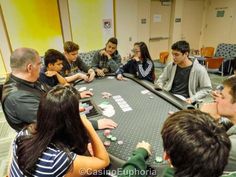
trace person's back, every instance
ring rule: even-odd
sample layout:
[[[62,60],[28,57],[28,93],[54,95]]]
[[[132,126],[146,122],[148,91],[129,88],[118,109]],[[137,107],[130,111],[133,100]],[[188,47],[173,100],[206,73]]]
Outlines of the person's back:
[[[221,176],[227,163],[231,144],[229,139],[224,129],[217,124],[210,115],[197,110],[184,110],[175,113],[168,117],[164,124],[161,132],[163,143],[164,153],[163,158],[169,163],[170,167],[167,167],[162,174],[157,172],[158,176],[167,177],[172,177],[170,176],[179,177],[217,177]],[[134,154],[128,162],[124,165],[123,169],[126,175],[122,175],[122,177],[127,176],[130,174],[135,174],[133,170],[145,170],[146,168],[145,159],[150,151],[150,144],[143,142],[133,154]],[[144,174],[139,176],[145,176]]]
[[[92,172],[88,170],[98,170],[106,167],[109,163],[109,157],[103,144],[90,123],[86,117],[81,118],[79,112],[79,96],[78,92],[75,88],[71,87],[56,86],[41,98],[37,118],[37,124],[33,124],[22,130],[17,136],[13,144],[13,158],[10,171],[10,176],[16,176],[20,177],[27,176],[60,176],[58,177],[67,176],[80,176]],[[93,156],[84,156],[85,151],[86,152],[89,140],[92,144]]]
[[[34,175],[42,177],[43,176],[52,176],[50,175],[57,176],[63,176],[68,169],[72,162],[76,157],[76,153],[70,153],[70,158],[67,153],[56,146],[55,144],[51,143],[46,148],[43,152],[37,163],[35,170]],[[10,172],[11,176],[23,177],[22,172],[18,164],[18,156],[16,155],[18,152],[18,147],[17,141],[20,141],[21,138],[31,134],[27,129],[25,129],[18,134],[13,144],[13,157]],[[28,175],[31,174],[30,171]]]

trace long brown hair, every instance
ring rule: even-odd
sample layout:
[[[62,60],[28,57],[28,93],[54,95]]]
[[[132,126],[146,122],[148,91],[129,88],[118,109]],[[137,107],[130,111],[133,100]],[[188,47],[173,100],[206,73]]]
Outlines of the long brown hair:
[[[30,135],[22,137],[17,139],[17,144],[18,148],[16,153],[18,157],[18,164],[22,172],[26,174],[34,173],[38,159],[48,146],[52,143],[58,148],[66,152],[67,152],[69,158],[71,159],[69,152],[72,151],[78,154],[83,154],[86,150],[88,142],[88,136],[85,128],[81,120],[79,112],[79,94],[75,88],[71,87],[57,86],[43,96],[40,102],[37,117],[36,132]]]

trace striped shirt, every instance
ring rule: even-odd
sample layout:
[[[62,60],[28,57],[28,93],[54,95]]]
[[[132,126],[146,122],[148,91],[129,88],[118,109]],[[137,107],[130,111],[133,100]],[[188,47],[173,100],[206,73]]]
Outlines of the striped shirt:
[[[38,159],[38,161],[36,165],[36,169],[32,175],[30,176],[39,177],[63,177],[66,173],[73,161],[76,157],[76,154],[72,152],[70,154],[72,158],[72,160],[70,160],[67,154],[63,151],[59,149],[52,144],[50,144],[43,153]],[[16,156],[17,145],[15,140],[13,144],[13,157],[11,165],[10,173],[10,177],[25,177],[28,175],[24,175],[20,169],[17,163],[17,158],[18,160],[17,154]],[[29,133],[26,131],[22,131],[17,135],[16,140],[18,137],[23,135],[27,135]]]

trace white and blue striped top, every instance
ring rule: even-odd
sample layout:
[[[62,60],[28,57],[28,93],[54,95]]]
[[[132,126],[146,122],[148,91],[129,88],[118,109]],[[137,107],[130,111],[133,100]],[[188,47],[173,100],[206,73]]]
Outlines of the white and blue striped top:
[[[43,153],[38,159],[38,161],[36,165],[36,169],[34,173],[30,176],[39,177],[63,177],[66,173],[68,169],[76,157],[76,154],[72,152],[70,154],[72,158],[72,160],[70,160],[67,154],[63,151],[59,149],[52,144],[50,144]],[[17,150],[16,139],[13,144],[13,157],[11,165],[10,173],[10,177],[23,177],[27,176],[23,174],[18,165],[17,162],[18,156],[17,158],[16,151]],[[20,131],[16,138],[23,135],[27,135],[29,133],[26,131]]]

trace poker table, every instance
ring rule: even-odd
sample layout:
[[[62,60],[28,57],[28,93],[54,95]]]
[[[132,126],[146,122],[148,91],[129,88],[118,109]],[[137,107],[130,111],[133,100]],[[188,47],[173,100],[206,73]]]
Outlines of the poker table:
[[[163,123],[168,116],[169,111],[175,112],[184,109],[194,109],[193,105],[190,105],[169,93],[164,91],[160,91],[155,90],[153,84],[147,81],[142,81],[135,78],[131,75],[125,74],[125,81],[118,81],[113,74],[102,78],[96,78],[92,83],[84,83],[80,82],[75,85],[76,88],[86,87],[87,90],[92,89],[94,95],[90,98],[90,102],[96,110],[93,110],[93,115],[87,117],[91,119],[98,119],[102,117],[101,110],[98,105],[105,102],[110,104],[114,107],[115,113],[111,118],[113,120],[118,123],[118,127],[111,132],[112,136],[116,137],[117,141],[112,141],[110,145],[107,149],[111,159],[111,163],[119,168],[130,157],[138,142],[144,140],[150,143],[153,149],[153,154],[147,161],[148,164],[155,167],[162,163],[155,162],[156,155],[162,157],[163,151],[161,134],[160,134]],[[103,142],[110,140],[103,135],[103,130],[99,130],[98,133]],[[129,106],[129,109],[123,109],[119,102],[123,99]],[[108,98],[103,98],[102,92],[107,92],[112,94],[112,96]],[[118,142],[120,140],[124,142],[119,146]],[[89,100],[85,100],[85,102]]]

